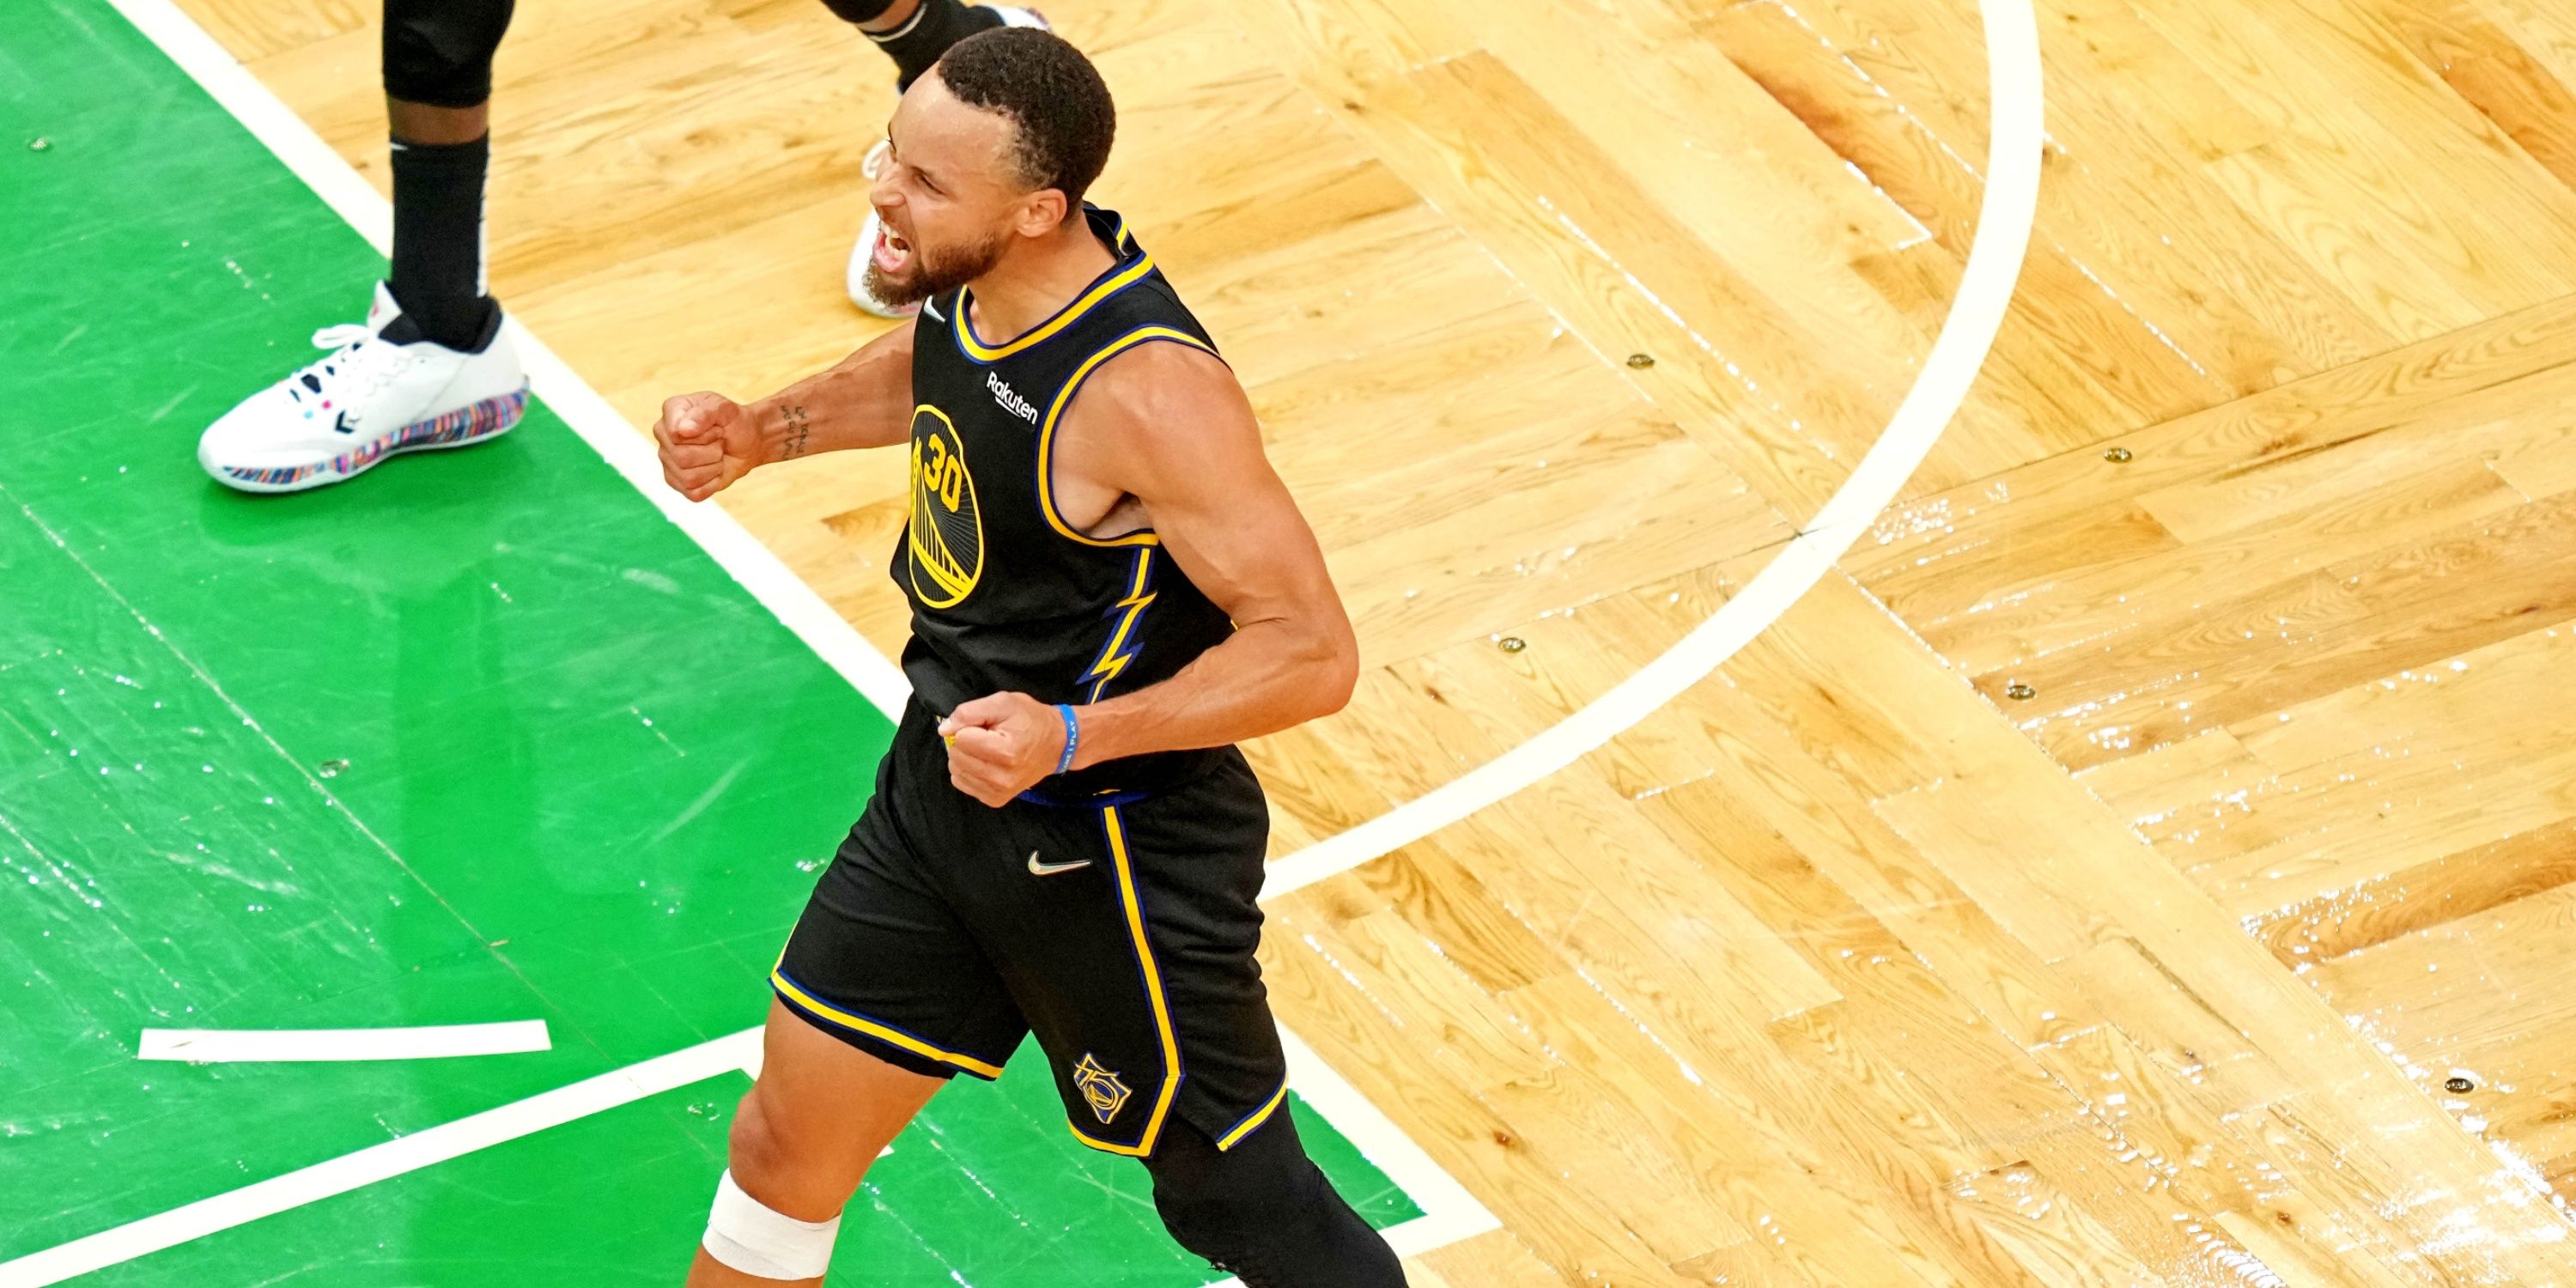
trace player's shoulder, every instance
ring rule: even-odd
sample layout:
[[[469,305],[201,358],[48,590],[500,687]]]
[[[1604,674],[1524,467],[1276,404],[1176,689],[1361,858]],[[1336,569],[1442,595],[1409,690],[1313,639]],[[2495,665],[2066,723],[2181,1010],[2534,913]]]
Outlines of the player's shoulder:
[[[1152,387],[1168,382],[1186,385],[1201,383],[1236,384],[1231,370],[1211,346],[1176,328],[1141,328],[1104,348],[1111,350],[1092,374],[1092,381],[1124,386],[1142,383]]]
[[[1085,380],[1075,403],[1075,413],[1090,421],[1134,421],[1144,426],[1168,422],[1176,416],[1242,405],[1246,398],[1230,367],[1210,349],[1188,337],[1176,335],[1161,342],[1129,343],[1108,354]]]

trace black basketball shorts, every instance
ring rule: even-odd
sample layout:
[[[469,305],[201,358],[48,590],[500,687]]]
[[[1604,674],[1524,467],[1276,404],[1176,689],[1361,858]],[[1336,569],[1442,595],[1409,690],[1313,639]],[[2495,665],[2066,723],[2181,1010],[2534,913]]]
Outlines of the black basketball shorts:
[[[1285,1064],[1255,957],[1268,820],[1261,786],[1238,752],[1211,757],[1208,771],[1144,798],[1108,796],[1078,804],[985,806],[952,787],[934,715],[908,705],[865,811],[818,882],[770,980],[782,1003],[808,1022],[877,1057],[927,1075],[993,1077],[1031,1031],[1048,1058],[1075,1136],[1099,1150],[1146,1157],[1174,1115],[1229,1147],[1275,1113],[1285,1096]]]

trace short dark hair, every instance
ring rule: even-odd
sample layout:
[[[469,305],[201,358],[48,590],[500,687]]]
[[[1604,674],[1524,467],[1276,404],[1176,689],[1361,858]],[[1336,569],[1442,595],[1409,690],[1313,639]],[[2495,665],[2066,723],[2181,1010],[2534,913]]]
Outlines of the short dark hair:
[[[1013,162],[1030,191],[1054,188],[1066,195],[1069,219],[1079,214],[1083,196],[1105,167],[1115,135],[1115,109],[1108,89],[1091,62],[1070,43],[1046,31],[1027,27],[1002,27],[981,32],[950,47],[935,67],[949,93],[968,106],[1006,114],[1014,128]]]

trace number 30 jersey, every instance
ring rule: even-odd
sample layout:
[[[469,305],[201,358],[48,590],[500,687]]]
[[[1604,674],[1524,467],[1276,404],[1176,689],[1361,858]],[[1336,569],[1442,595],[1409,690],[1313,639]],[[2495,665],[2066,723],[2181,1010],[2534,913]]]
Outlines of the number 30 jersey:
[[[1233,631],[1228,618],[1178,568],[1151,529],[1095,536],[1075,529],[1057,510],[1050,471],[1055,434],[1086,379],[1113,356],[1145,343],[1176,343],[1216,352],[1205,332],[1115,213],[1085,206],[1089,227],[1118,260],[1062,310],[1017,338],[987,343],[970,321],[971,288],[926,300],[915,326],[908,521],[890,570],[912,605],[912,634],[902,664],[920,702],[937,715],[994,692],[1017,691],[1047,703],[1094,703],[1166,679]],[[1105,763],[1041,785],[1047,796],[1078,799],[1103,792],[1147,790],[1196,774],[1211,753],[1185,751]]]

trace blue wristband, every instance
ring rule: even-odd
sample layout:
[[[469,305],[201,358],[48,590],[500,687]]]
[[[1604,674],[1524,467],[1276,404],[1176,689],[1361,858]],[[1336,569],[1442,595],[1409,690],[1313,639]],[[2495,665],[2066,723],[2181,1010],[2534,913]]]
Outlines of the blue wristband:
[[[1074,707],[1069,704],[1058,704],[1056,708],[1064,723],[1065,743],[1056,773],[1060,775],[1070,771],[1073,766],[1080,739],[1079,725]]]

